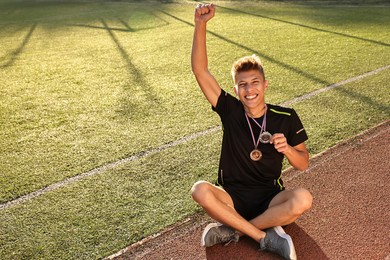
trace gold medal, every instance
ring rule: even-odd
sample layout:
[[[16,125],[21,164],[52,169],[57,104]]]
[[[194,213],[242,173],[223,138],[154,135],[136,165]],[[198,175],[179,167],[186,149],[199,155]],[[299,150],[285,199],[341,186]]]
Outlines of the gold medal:
[[[255,148],[252,152],[251,150],[250,157],[253,161],[258,161],[262,158],[262,154],[260,150],[256,149]]]

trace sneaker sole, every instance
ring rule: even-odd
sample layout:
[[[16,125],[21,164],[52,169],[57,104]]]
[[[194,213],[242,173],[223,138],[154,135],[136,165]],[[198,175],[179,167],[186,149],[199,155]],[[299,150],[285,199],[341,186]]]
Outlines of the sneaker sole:
[[[278,226],[276,227],[274,227],[274,229],[279,236],[285,238],[287,240],[290,247],[292,249],[289,256],[291,258],[289,259],[296,260],[297,258],[295,248],[293,242],[291,238],[288,234],[286,234],[282,227]]]
[[[220,223],[211,223],[207,225],[204,230],[202,234],[201,241],[201,246],[204,247],[205,247],[205,237],[209,230],[214,227],[221,226],[223,225]]]

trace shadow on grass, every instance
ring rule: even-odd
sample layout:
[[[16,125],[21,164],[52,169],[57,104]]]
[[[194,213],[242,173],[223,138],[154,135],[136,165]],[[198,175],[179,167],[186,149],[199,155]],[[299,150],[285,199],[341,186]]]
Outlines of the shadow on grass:
[[[169,22],[156,15],[153,14],[155,17],[162,21],[162,24],[154,26],[147,27],[141,28],[136,28],[138,29],[133,28],[126,22],[121,18],[116,18],[116,20],[118,20],[120,24],[121,24],[125,27],[120,28],[114,27],[109,27],[109,30],[113,31],[126,32],[136,32],[146,30],[154,29],[169,25]],[[93,29],[98,29],[107,30],[107,28],[103,26],[92,25],[82,24],[75,24],[69,23],[71,24],[67,24],[67,26],[82,27]]]
[[[330,85],[331,83],[325,80],[321,79],[314,75],[308,73],[300,69],[283,62],[279,61],[268,55],[260,52],[254,49],[248,47],[236,42],[229,39],[223,36],[208,30],[208,33],[226,42],[241,48],[251,53],[254,53],[271,62],[276,64],[297,74],[301,75],[306,78],[322,85]],[[158,10],[161,12],[175,19],[188,25],[193,27],[194,25],[193,24],[175,16],[163,10]]]
[[[246,51],[257,54],[263,58],[295,73],[303,76],[308,79],[318,83],[324,86],[328,86],[334,84],[325,80],[321,79],[314,75],[308,73],[304,71],[285,63],[275,59],[263,53],[261,53],[254,49],[252,49],[239,43],[233,41],[227,38],[216,33],[212,32],[208,30],[208,33],[226,42],[246,50]],[[372,107],[375,107],[380,110],[386,112],[384,113],[389,114],[389,107],[381,103],[377,102],[373,100],[369,97],[345,89],[335,88],[335,90],[339,92],[363,103],[367,104]],[[158,10],[161,12],[181,22],[193,27],[193,24],[171,14],[163,10]]]
[[[36,29],[37,23],[33,23],[35,24],[32,24],[28,32],[21,43],[18,48],[11,52],[7,54],[2,58],[6,60],[6,62],[0,66],[0,68],[4,69],[4,68],[12,66],[15,62],[18,57],[22,54],[25,47],[30,40],[31,37],[35,29]]]
[[[67,26],[80,27],[82,27],[92,29],[98,29],[105,30],[109,29],[111,31],[130,32],[133,32],[126,28],[116,28],[112,27],[106,28],[103,26],[90,25],[82,24],[67,24]]]
[[[139,31],[146,30],[154,29],[162,27],[169,25],[169,22],[168,22],[160,17],[156,15],[153,13],[151,13],[152,15],[162,21],[162,24],[158,25],[152,26],[141,28],[135,29],[131,27],[130,26],[129,24],[122,19],[118,18],[119,22],[129,30],[129,32],[135,32]]]
[[[372,99],[372,98],[347,89],[347,88],[342,87],[334,89],[336,90],[340,93],[346,96],[350,97],[363,103],[367,105],[367,107],[371,107],[370,108],[374,107],[383,112],[388,116],[390,116],[390,106],[385,104],[380,103]]]
[[[389,47],[390,45],[390,44],[379,41],[374,40],[356,36],[338,32],[328,30],[315,27],[307,25],[289,21],[284,20],[267,16],[243,11],[221,6],[218,5],[218,8],[229,10],[229,11],[243,14],[258,17],[275,21],[292,25],[321,32],[328,33],[340,36],[363,41],[371,43]]]
[[[113,42],[115,43],[118,50],[126,64],[128,69],[129,75],[132,79],[132,86],[126,85],[125,89],[127,93],[126,97],[122,101],[122,108],[119,112],[125,116],[131,117],[133,115],[140,113],[144,113],[148,114],[150,109],[154,106],[158,105],[157,96],[151,88],[139,69],[133,64],[129,55],[125,48],[124,48],[115,35],[112,30],[103,19],[100,20],[103,26],[110,36]],[[138,106],[133,97],[139,93],[134,93],[138,89],[142,89],[142,93],[146,96],[146,106],[144,102],[139,102]]]
[[[0,32],[4,29],[6,29],[8,25],[9,24],[0,24]]]

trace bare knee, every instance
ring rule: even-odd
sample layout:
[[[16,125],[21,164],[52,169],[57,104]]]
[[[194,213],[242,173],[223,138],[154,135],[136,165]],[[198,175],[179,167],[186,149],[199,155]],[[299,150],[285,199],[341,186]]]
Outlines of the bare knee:
[[[191,195],[194,201],[203,206],[207,203],[207,196],[211,195],[210,194],[210,188],[211,184],[209,182],[205,181],[198,181],[192,186],[191,191]]]
[[[312,206],[313,197],[309,191],[303,188],[299,188],[295,190],[294,191],[294,196],[292,202],[292,208],[293,214],[297,215],[298,216],[302,215],[305,211],[309,210]]]

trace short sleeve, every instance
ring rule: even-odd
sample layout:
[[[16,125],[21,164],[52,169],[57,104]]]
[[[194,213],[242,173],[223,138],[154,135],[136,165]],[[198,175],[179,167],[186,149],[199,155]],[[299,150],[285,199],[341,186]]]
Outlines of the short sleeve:
[[[231,111],[234,111],[238,107],[240,106],[240,102],[234,97],[228,93],[226,91],[222,90],[215,107],[212,107],[212,110],[216,112],[221,117],[222,121],[224,117],[228,115]]]
[[[308,138],[307,134],[303,125],[300,119],[294,109],[292,109],[291,113],[290,132],[289,130],[288,142],[291,146],[295,146],[306,141]]]

